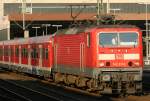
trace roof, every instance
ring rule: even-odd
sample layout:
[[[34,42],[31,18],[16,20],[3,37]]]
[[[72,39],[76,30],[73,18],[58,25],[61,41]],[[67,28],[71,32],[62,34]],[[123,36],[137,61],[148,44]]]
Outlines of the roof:
[[[76,34],[84,32],[88,32],[93,29],[102,28],[138,28],[136,26],[132,25],[98,25],[100,26],[94,25],[88,25],[87,23],[87,26],[83,25],[75,27],[70,27],[72,28],[58,30],[55,34],[58,35],[67,34],[65,35],[70,34]]]
[[[73,19],[71,18],[71,14],[69,13],[35,13],[33,14],[25,14],[25,20],[28,21],[36,21],[34,20],[43,21],[49,21],[47,20],[54,21],[72,21]],[[145,20],[145,13],[118,13],[117,15],[116,13],[116,18],[114,19],[119,20]],[[76,20],[84,20],[88,19],[92,20],[96,20],[96,16],[95,18],[96,13],[81,13],[77,18]],[[14,14],[10,14],[9,16],[9,20],[12,21],[22,21],[22,14],[17,14],[18,13]],[[150,19],[150,13],[148,13],[148,19]],[[72,15],[76,15],[75,13]]]
[[[1,45],[5,44],[6,45],[17,45],[18,43],[21,44],[31,44],[36,43],[34,44],[39,43],[51,42],[49,43],[53,42],[49,39],[53,36],[51,35],[52,36],[49,35],[47,36],[41,36],[29,38],[16,39],[12,40],[1,41],[0,44]]]
[[[32,0],[32,4],[33,3],[55,3],[59,4],[64,3],[73,3],[71,4],[78,3],[97,3],[97,0]],[[108,1],[111,3],[137,3],[137,0],[110,0],[112,1]],[[9,3],[20,3],[20,0],[5,0],[2,2]],[[145,2],[149,2],[149,0],[144,0]],[[25,0],[30,3],[31,1],[29,0]],[[107,0],[102,1],[105,2],[107,2]]]

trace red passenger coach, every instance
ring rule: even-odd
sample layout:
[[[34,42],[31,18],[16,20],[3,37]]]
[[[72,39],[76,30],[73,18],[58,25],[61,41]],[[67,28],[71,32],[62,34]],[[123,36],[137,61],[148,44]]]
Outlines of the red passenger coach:
[[[142,34],[139,28],[134,26],[124,25],[115,26],[117,25],[103,25],[105,26],[91,27],[87,27],[83,28],[81,27],[76,28],[72,28],[58,32],[54,38],[54,60],[55,65],[54,72],[59,72],[54,75],[54,79],[58,82],[64,82],[68,84],[75,84],[79,87],[86,87],[92,90],[98,90],[102,93],[137,93],[142,91],[142,70],[143,66],[142,45]],[[63,73],[60,75],[59,73]]]
[[[1,66],[9,68],[13,70],[22,71],[20,72],[25,72],[38,75],[43,76],[49,77],[51,74],[51,70],[53,63],[52,58],[53,54],[52,45],[52,37],[50,36],[44,36],[40,37],[31,38],[21,39],[17,39],[8,41],[0,42],[0,62]]]
[[[0,61],[3,61],[3,42],[0,42]]]

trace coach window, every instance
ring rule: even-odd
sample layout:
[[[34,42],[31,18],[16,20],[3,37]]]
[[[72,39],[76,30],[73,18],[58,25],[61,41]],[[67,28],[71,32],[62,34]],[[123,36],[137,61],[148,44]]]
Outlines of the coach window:
[[[12,55],[11,54],[11,48],[8,48],[8,56]]]
[[[25,49],[25,57],[28,58],[28,52],[26,48]]]
[[[15,52],[15,56],[18,57],[19,57],[19,48],[16,48]]]
[[[33,48],[31,53],[31,57],[34,58],[35,58],[34,55],[35,48]]]
[[[38,58],[38,52],[36,48],[33,48],[31,55],[33,59],[34,57],[34,59]]]
[[[0,50],[0,56],[3,56],[3,51],[1,47]]]
[[[24,48],[22,48],[21,51],[21,56],[24,57]]]
[[[6,56],[6,48],[4,46],[4,56]]]
[[[22,57],[27,58],[27,50],[28,49],[24,48],[22,50]]]
[[[35,58],[38,58],[38,52],[37,47],[35,53]]]
[[[10,49],[11,53],[10,51],[12,57],[13,55],[13,48],[11,47]]]
[[[7,56],[8,56],[8,48],[4,48],[4,55]]]

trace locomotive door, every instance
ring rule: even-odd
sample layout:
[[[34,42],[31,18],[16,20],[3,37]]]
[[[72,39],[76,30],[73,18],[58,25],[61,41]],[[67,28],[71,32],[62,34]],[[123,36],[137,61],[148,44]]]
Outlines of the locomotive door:
[[[84,71],[85,61],[85,44],[84,43],[80,43],[80,72],[84,72],[85,70]]]
[[[54,44],[54,66],[56,71],[58,71],[57,62],[57,48],[58,48],[57,44]]]

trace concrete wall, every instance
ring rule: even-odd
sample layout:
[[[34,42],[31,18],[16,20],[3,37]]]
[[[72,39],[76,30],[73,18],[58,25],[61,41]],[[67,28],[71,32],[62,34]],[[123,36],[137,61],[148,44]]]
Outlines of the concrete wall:
[[[8,36],[9,37],[7,33],[8,33],[8,29],[2,29],[4,30],[0,30],[0,41],[7,40],[8,40]]]
[[[98,1],[96,0],[26,0],[27,2],[38,3],[95,3]],[[108,2],[115,3],[131,3],[146,2],[150,2],[149,0],[102,0],[105,2],[110,1]],[[6,3],[18,3],[22,1],[23,0],[1,0],[4,1]]]
[[[1,16],[5,15],[3,14],[4,12],[4,7],[3,9],[4,6],[3,1],[0,0],[0,16]]]

